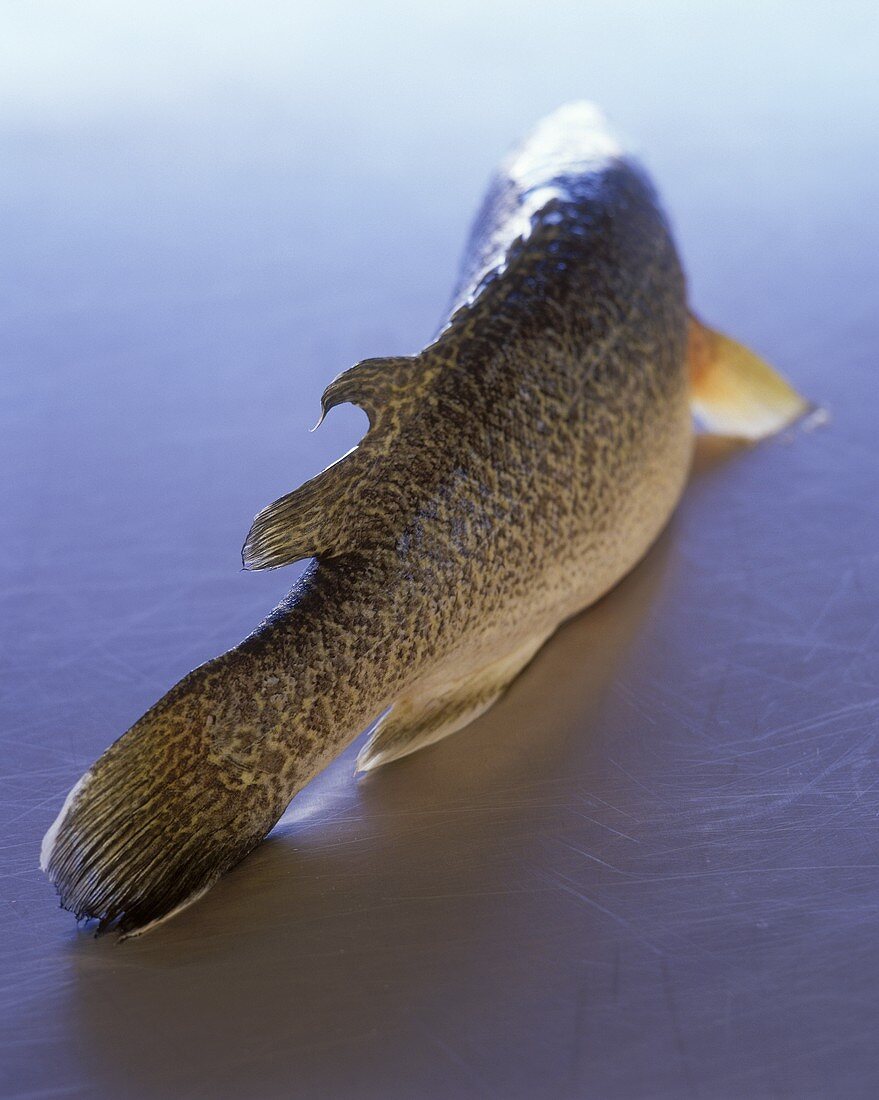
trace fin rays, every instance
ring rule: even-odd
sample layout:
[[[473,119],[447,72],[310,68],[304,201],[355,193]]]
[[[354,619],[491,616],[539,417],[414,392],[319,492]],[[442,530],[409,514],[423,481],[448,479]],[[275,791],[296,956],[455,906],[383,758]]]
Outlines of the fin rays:
[[[530,661],[549,636],[545,631],[534,635],[511,651],[461,678],[451,680],[448,684],[435,686],[417,691],[398,700],[378,722],[357,758],[357,771],[369,771],[428,746],[464,728],[491,707]]]
[[[760,357],[732,339],[706,326],[691,314],[688,353],[691,387],[691,405],[694,413],[709,431],[756,441],[774,434],[798,420],[814,408],[782,376]]]
[[[359,478],[361,463],[357,448],[292,492],[280,498],[260,511],[255,518],[242,550],[242,561],[245,569],[260,569],[275,568],[334,549],[338,553],[343,552],[350,532],[346,533],[344,523],[347,516],[347,500]]]
[[[246,569],[268,569],[282,567],[304,558],[342,554],[355,548],[366,522],[358,505],[363,488],[369,484],[375,463],[388,449],[396,431],[395,421],[401,408],[417,398],[412,376],[418,371],[421,381],[425,376],[423,358],[418,356],[367,359],[342,374],[332,381],[322,396],[320,424],[331,409],[342,403],[352,403],[363,409],[369,418],[370,429],[359,445],[321,473],[260,511],[255,518],[242,550],[242,562]]]

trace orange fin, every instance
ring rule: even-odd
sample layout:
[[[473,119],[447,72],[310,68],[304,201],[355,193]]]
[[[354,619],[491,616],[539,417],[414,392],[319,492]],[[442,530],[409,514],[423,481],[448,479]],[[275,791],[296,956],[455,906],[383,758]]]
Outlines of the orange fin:
[[[762,359],[742,345],[703,324],[691,314],[688,347],[692,410],[698,419],[710,432],[753,440],[759,440],[776,433],[811,411],[813,406],[794,390],[786,380]]]

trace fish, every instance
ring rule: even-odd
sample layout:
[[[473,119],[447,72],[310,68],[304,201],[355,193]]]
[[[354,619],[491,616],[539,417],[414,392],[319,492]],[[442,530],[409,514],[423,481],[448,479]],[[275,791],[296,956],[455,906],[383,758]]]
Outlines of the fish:
[[[356,763],[362,773],[389,764],[463,729],[497,701],[561,623],[598,600],[634,567],[662,531],[684,491],[694,444],[694,414],[706,430],[757,441],[790,425],[812,406],[754,352],[700,322],[689,308],[685,275],[668,221],[647,172],[618,142],[597,107],[578,101],[553,112],[502,162],[477,214],[445,319],[432,340],[415,355],[366,359],[332,380],[321,399],[321,418],[346,401],[366,411],[369,429],[352,452],[257,514],[241,551],[245,568],[260,571],[312,559],[287,596],[241,644],[190,672],[110,747],[75,785],[42,843],[41,864],[67,910],[125,938],[144,933],[193,903],[266,837],[301,788],[368,729]]]

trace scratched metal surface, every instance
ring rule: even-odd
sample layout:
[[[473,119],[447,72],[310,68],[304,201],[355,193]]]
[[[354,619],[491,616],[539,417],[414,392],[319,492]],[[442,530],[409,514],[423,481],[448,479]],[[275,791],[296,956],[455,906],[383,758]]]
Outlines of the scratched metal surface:
[[[749,4],[725,5],[443,5],[406,18],[401,7],[319,5],[142,5],[136,17],[102,3],[6,5],[1,46],[3,369],[0,411],[2,623],[2,1095],[7,1096],[493,1097],[874,1096],[879,1083],[879,884],[877,755],[879,426],[876,419],[879,25],[870,5]],[[204,901],[156,935],[121,948],[77,930],[35,868],[39,840],[68,788],[95,756],[188,668],[237,641],[286,589],[290,576],[239,573],[237,552],[252,512],[343,452],[363,430],[359,412],[343,408],[310,437],[320,389],[335,372],[366,355],[411,352],[430,334],[446,299],[468,221],[495,160],[542,112],[582,94],[598,98],[646,155],[672,212],[699,310],[764,351],[832,414],[828,427],[749,450],[703,445],[685,501],[659,545],[613,595],[561,631],[498,707],[464,734],[358,783],[350,750],[298,798],[275,835]]]

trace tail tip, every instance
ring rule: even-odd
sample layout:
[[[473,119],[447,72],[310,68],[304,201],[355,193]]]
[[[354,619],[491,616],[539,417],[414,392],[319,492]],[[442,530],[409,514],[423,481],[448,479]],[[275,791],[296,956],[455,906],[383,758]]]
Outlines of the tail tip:
[[[91,777],[91,771],[86,771],[68,793],[57,816],[46,832],[41,843],[39,865],[41,870],[52,878],[51,863],[59,832],[67,815],[76,799],[81,794]]]

